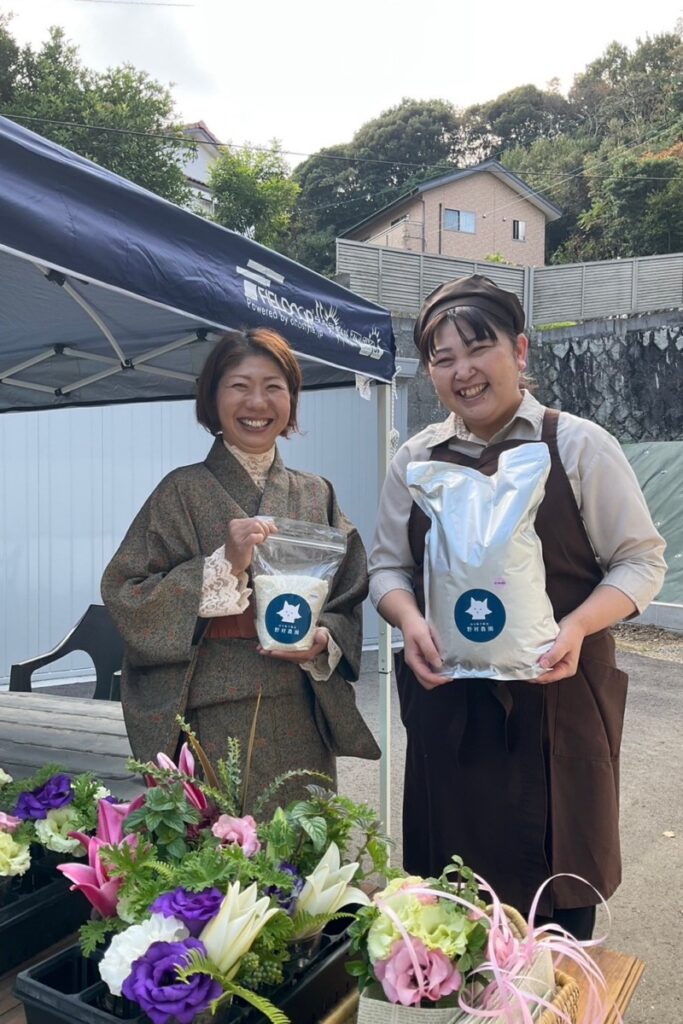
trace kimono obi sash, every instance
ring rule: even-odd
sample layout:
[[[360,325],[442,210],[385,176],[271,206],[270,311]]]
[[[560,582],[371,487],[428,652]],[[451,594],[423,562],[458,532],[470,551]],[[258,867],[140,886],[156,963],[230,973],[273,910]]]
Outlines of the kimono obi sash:
[[[244,612],[238,615],[222,616],[211,619],[205,635],[209,639],[230,639],[234,638],[247,639],[255,639],[257,635],[253,608],[251,603]]]

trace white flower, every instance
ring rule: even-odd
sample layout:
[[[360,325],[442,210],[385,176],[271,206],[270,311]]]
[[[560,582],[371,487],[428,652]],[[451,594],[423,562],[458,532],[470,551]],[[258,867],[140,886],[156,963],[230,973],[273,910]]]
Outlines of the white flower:
[[[145,954],[148,948],[156,941],[173,942],[183,940],[189,936],[189,932],[183,923],[173,917],[167,917],[161,914],[153,914],[149,919],[114,936],[100,963],[100,975],[113,995],[120,996],[122,984],[129,975],[134,961]]]
[[[45,819],[36,820],[34,824],[37,837],[40,843],[48,849],[60,853],[67,853],[79,856],[84,856],[86,851],[78,839],[70,838],[68,833],[77,830],[81,823],[78,813],[70,806],[48,810]]]
[[[31,859],[29,846],[15,841],[8,831],[0,833],[0,877],[10,877],[23,875],[30,868]]]
[[[267,896],[257,900],[257,887],[255,882],[241,893],[238,881],[229,886],[218,913],[204,928],[199,937],[205,946],[210,960],[225,974],[231,971],[236,972],[241,958],[250,948],[256,938],[269,919],[275,914],[279,912],[279,908],[269,908],[270,900]]]
[[[98,801],[107,797],[111,796],[111,792],[106,786],[100,785],[95,791],[94,795],[93,800]]]
[[[0,789],[13,781],[13,777],[6,772],[0,767]]]
[[[304,912],[312,916],[334,914],[341,908],[349,904],[369,905],[370,900],[363,891],[349,884],[358,869],[358,861],[340,866],[340,853],[336,843],[332,842],[314,870],[307,878],[298,900],[296,910]],[[297,938],[302,938],[314,933],[314,928],[297,933]]]

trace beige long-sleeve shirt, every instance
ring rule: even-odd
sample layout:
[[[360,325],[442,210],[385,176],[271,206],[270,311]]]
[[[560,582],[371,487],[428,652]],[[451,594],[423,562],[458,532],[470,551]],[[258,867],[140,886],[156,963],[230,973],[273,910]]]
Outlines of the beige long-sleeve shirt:
[[[616,439],[599,425],[562,411],[559,417],[557,437],[559,455],[567,475],[597,560],[604,573],[601,584],[616,587],[629,597],[641,613],[662,587],[666,566],[663,556],[666,543],[656,530],[634,473]],[[429,426],[402,445],[392,462],[381,494],[376,531],[369,557],[370,597],[376,608],[387,593],[396,589],[412,591],[411,581],[414,564],[409,544],[407,527],[412,501],[406,482],[406,469],[409,462],[429,460],[432,447],[447,441],[451,449],[477,457],[487,445],[510,439],[537,441],[541,439],[542,422],[545,408],[527,390],[514,417],[488,443],[470,433],[454,413],[443,422]]]

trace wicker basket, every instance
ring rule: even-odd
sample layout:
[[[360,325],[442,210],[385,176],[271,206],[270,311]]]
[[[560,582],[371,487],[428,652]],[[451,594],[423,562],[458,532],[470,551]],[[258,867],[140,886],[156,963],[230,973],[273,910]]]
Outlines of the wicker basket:
[[[573,1024],[577,1022],[580,989],[576,981],[562,971],[555,970],[556,989],[552,1001],[554,1007],[565,1015]],[[526,922],[520,913],[512,907],[504,906],[505,911],[511,931],[519,939],[526,937],[527,933],[527,927]],[[537,1019],[535,1024],[567,1024],[552,1009],[546,1008]]]
[[[455,1011],[436,1007],[428,1009],[401,1006],[373,998],[368,998],[367,994],[360,998],[356,1024],[437,1024],[447,1022]],[[555,970],[556,987],[552,1001],[552,1008],[545,1008],[536,1020],[534,1024],[566,1024],[566,1018],[576,1024],[577,1020],[579,999],[579,986],[568,974]],[[521,914],[512,907],[506,906],[504,908],[511,931],[516,938],[521,939],[527,936],[527,925]],[[343,1024],[351,1024],[352,1018],[346,1017]],[[345,1012],[350,1013],[352,1008],[348,1007]],[[565,1018],[560,1018],[559,1013],[563,1013]]]

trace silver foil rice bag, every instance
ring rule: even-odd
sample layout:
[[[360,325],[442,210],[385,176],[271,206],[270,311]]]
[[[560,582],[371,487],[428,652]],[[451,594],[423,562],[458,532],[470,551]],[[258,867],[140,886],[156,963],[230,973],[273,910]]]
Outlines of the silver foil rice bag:
[[[545,572],[541,544],[534,527],[536,513],[543,498],[551,461],[546,443],[529,443],[501,453],[496,474],[489,477],[474,469],[443,462],[411,462],[407,469],[407,482],[413,498],[432,521],[425,542],[424,578],[427,621],[434,633],[443,661],[442,674],[449,678],[488,678],[501,681],[532,679],[543,673],[537,659],[551,647],[558,630],[545,586]]]

